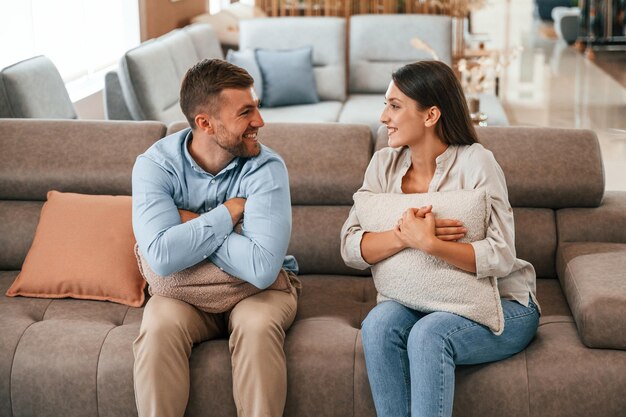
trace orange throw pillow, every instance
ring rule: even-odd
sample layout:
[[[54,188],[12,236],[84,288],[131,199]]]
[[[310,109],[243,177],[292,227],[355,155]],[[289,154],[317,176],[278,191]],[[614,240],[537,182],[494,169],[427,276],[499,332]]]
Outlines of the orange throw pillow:
[[[32,245],[25,259],[20,273],[7,292],[7,296],[23,296],[43,298],[70,298],[111,301],[134,307],[142,306],[145,299],[144,289],[146,284],[139,271],[134,252],[135,240],[132,227],[132,208],[130,196],[85,195],[50,191],[43,207]]]

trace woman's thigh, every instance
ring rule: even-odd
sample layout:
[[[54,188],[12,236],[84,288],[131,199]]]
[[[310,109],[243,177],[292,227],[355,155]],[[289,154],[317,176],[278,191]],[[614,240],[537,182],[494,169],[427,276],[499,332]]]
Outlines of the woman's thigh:
[[[393,333],[405,339],[405,340],[415,323],[423,317],[424,313],[408,308],[393,300],[389,300],[376,305],[368,314],[362,324],[362,330],[364,338],[370,336],[374,339],[386,339],[388,334]]]
[[[451,313],[441,312],[430,313],[416,323],[411,332],[410,338],[420,340],[422,344],[426,338],[431,342],[442,343],[442,348],[449,349],[455,364],[460,365],[480,364],[505,359],[523,350],[533,338],[538,327],[539,315],[536,307],[533,303],[526,307],[514,301],[502,300],[505,325],[502,335],[495,335],[486,327],[468,319]]]

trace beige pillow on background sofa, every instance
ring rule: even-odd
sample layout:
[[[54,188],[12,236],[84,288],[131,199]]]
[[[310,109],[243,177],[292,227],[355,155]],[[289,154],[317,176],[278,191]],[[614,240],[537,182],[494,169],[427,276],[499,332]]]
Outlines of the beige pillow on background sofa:
[[[175,273],[162,277],[154,273],[135,244],[135,250],[140,272],[148,283],[150,295],[158,295],[176,299],[186,302],[205,312],[212,313],[220,313],[228,311],[243,299],[263,291],[251,284],[235,277],[221,270],[211,262],[205,261]],[[289,292],[291,288],[290,280],[285,270],[281,269],[276,280],[267,290],[277,290]],[[179,210],[180,215],[183,223],[198,217],[198,214],[184,210]],[[241,221],[234,230],[240,232]]]
[[[464,271],[440,259],[415,249],[406,249],[372,266],[372,274],[376,288],[379,294],[379,302],[388,299],[393,299],[408,307],[424,312],[444,311],[454,313],[485,325],[495,334],[501,334],[504,328],[504,321],[500,298],[495,277],[478,279],[475,274]],[[404,211],[409,208],[417,208],[429,205],[433,205],[433,212],[437,218],[459,219],[469,231],[460,242],[471,242],[484,239],[486,235],[491,209],[490,201],[484,189],[416,194],[400,194],[357,192],[354,196],[356,213],[363,230],[371,232],[379,232],[393,229]]]

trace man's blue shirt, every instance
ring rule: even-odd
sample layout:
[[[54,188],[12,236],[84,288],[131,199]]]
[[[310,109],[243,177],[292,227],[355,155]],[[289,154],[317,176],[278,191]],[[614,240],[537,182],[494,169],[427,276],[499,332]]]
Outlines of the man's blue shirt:
[[[137,158],[132,175],[133,227],[139,248],[153,270],[162,277],[207,260],[229,273],[260,288],[266,288],[274,282],[281,267],[297,273],[297,262],[293,256],[286,256],[291,232],[291,205],[287,170],[282,158],[262,144],[260,154],[251,158],[236,157],[216,175],[205,172],[193,159],[188,150],[188,143],[192,136],[191,129],[186,129],[160,140]],[[227,200],[236,197],[246,198],[242,234],[233,232],[232,218],[223,203]],[[189,210],[201,214],[198,218],[182,223],[177,209]]]

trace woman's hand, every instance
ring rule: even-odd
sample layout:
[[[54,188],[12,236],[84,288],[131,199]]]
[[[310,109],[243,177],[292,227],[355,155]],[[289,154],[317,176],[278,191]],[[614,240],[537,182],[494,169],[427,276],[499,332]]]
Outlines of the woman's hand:
[[[435,218],[432,212],[432,206],[427,206],[419,209],[411,208],[407,209],[399,220],[397,226],[398,236],[405,246],[427,252],[433,245],[434,240],[437,239],[436,234],[436,229]]]
[[[418,209],[412,208],[405,211],[399,220],[395,230],[398,237],[405,247],[410,247],[422,250],[428,252],[426,249],[433,246],[433,237],[443,241],[456,241],[464,237],[467,231],[460,221],[451,219],[436,219],[432,212],[432,206],[426,206]]]

